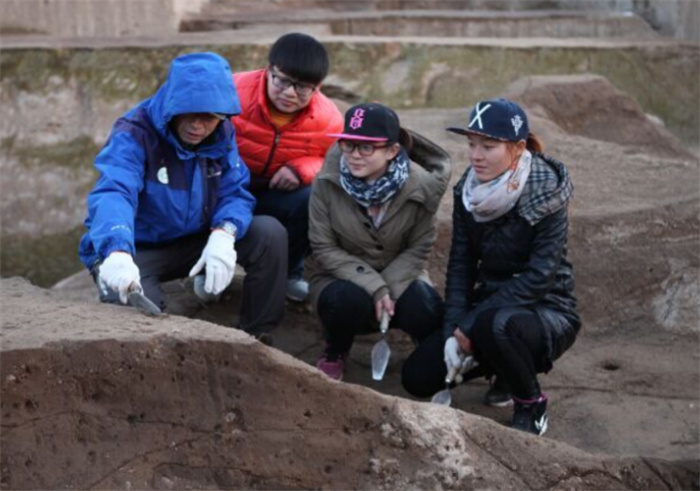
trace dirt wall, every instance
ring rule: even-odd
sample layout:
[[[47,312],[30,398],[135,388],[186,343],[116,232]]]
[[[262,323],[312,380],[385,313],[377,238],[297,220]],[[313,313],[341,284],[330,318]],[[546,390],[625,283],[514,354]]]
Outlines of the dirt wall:
[[[90,38],[99,37],[118,38],[136,36],[158,37],[171,35],[177,32],[181,18],[186,15],[198,12],[209,0],[2,0],[2,17],[0,21],[0,34],[44,34],[57,37],[77,37]]]
[[[1,485],[8,489],[320,489],[687,489],[697,482],[697,465],[691,461],[672,462],[638,457],[623,458],[590,454],[561,443],[505,428],[488,420],[447,408],[383,395],[362,387],[332,381],[316,370],[237,331],[180,317],[148,318],[132,310],[111,306],[91,306],[62,300],[56,295],[16,279],[2,281],[0,301],[4,311],[0,365],[2,428]]]

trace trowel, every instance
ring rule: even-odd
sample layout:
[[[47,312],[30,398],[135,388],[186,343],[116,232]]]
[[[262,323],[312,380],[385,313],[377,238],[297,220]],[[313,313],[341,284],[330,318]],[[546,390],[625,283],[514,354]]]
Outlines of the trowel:
[[[454,379],[456,375],[458,368],[453,366],[448,373],[445,379],[445,389],[438,392],[432,397],[431,402],[437,404],[448,406],[450,406],[452,401],[450,386]]]
[[[158,316],[163,314],[160,308],[144,295],[142,287],[136,283],[135,283],[130,286],[127,296],[130,304],[138,310],[148,316]]]
[[[391,354],[391,350],[386,338],[386,334],[388,330],[389,320],[389,315],[386,310],[382,310],[380,325],[380,330],[382,338],[374,346],[371,353],[372,377],[374,381],[380,381],[383,379]]]
[[[462,374],[471,370],[480,364],[475,360],[473,356],[464,356],[459,367],[452,367],[448,373],[445,380],[445,389],[438,392],[432,397],[431,402],[442,405],[450,406],[452,401],[450,386],[455,379],[457,384],[461,384],[463,379]]]

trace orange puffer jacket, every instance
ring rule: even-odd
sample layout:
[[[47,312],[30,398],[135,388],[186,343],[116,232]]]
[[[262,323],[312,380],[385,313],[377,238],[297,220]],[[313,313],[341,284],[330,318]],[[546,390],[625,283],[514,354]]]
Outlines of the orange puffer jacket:
[[[292,122],[278,129],[273,125],[267,105],[266,86],[266,69],[234,74],[234,81],[241,104],[242,110],[240,114],[231,118],[236,130],[236,138],[239,154],[250,170],[252,180],[259,179],[269,180],[281,166],[286,166],[296,173],[303,185],[309,185],[321,168],[326,152],[335,140],[324,135],[332,133],[341,133],[344,125],[343,118],[335,104],[320,92],[314,94],[310,103]]]

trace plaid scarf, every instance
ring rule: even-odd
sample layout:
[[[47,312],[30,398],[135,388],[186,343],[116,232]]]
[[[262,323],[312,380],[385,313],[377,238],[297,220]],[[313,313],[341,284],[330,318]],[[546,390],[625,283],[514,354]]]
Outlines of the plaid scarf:
[[[343,188],[354,200],[364,207],[377,206],[387,202],[404,186],[409,177],[409,159],[407,154],[403,148],[402,148],[395,158],[390,161],[385,174],[375,181],[371,183],[363,179],[357,178],[352,175],[347,165],[346,158],[342,156],[340,162],[340,181]]]
[[[566,166],[562,163],[548,156],[537,154],[533,157],[530,175],[517,206],[518,213],[533,226],[545,217],[558,211],[567,206],[573,194],[573,184]]]

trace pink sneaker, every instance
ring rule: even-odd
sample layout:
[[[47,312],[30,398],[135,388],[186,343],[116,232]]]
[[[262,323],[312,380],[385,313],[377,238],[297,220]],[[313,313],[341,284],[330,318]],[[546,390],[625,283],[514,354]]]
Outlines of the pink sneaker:
[[[318,360],[315,366],[333,380],[342,381],[344,370],[344,361],[345,355],[337,355],[329,354],[327,350]]]

